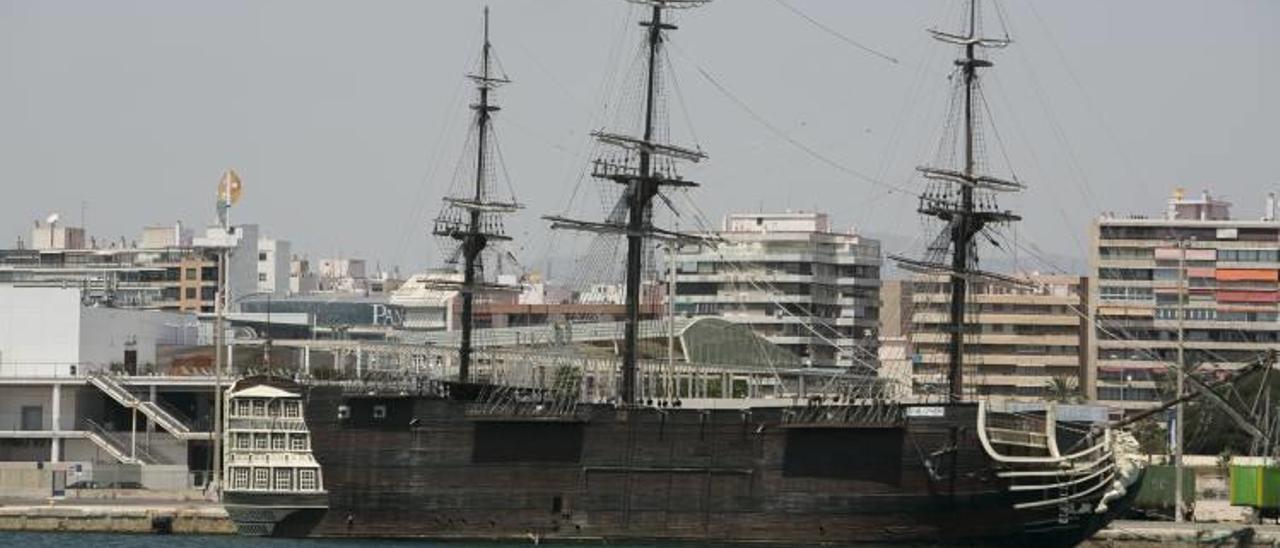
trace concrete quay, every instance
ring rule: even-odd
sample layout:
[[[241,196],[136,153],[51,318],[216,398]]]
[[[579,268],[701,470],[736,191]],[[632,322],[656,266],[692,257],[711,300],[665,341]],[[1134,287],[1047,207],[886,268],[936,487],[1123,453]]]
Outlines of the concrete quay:
[[[1272,524],[1225,523],[1141,521],[1117,520],[1081,545],[1090,548],[1107,548],[1112,547],[1139,548],[1209,546],[1233,547],[1238,546],[1280,546],[1280,525]]]
[[[177,534],[233,534],[235,530],[225,511],[219,504],[207,502],[177,502],[170,500],[145,501],[139,500],[80,499],[72,501],[33,501],[0,503],[0,531],[52,532],[138,533],[145,534],[162,532]]]

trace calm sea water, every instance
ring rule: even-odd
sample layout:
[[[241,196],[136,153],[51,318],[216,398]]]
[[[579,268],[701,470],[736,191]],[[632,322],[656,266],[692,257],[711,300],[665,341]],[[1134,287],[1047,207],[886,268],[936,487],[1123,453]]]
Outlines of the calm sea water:
[[[7,548],[215,548],[421,548],[429,547],[454,548],[491,548],[528,547],[532,544],[450,543],[441,543],[405,541],[270,539],[233,536],[161,535],[144,535],[77,533],[10,533],[0,532],[0,547]],[[637,546],[625,548],[641,548]]]
[[[429,547],[452,548],[501,548],[530,547],[532,543],[443,543],[419,541],[385,540],[330,540],[270,539],[233,536],[159,535],[141,535],[78,533],[12,533],[0,532],[0,548],[223,548],[422,548]],[[659,548],[653,545],[630,545],[610,544],[610,548]]]

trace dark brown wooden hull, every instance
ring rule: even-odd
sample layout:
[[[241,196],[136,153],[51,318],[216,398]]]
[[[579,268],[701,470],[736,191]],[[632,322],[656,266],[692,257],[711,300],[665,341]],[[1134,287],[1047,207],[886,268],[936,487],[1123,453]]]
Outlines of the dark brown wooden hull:
[[[1091,512],[1097,496],[1067,509],[1056,505],[1034,510],[1014,510],[1019,499],[997,475],[976,434],[976,404],[946,405],[944,417],[913,417],[896,426],[863,427],[795,424],[784,409],[723,410],[657,409],[622,410],[603,405],[580,406],[572,419],[477,417],[472,404],[424,396],[348,397],[327,386],[308,389],[307,420],[329,495],[329,509],[307,536],[414,537],[449,539],[498,539],[670,541],[797,544],[872,543],[952,543],[1071,546],[1092,534],[1126,506],[1127,500],[1113,502],[1105,516]],[[339,419],[338,406],[348,406],[347,418]],[[383,406],[385,417],[377,418],[373,406]]]

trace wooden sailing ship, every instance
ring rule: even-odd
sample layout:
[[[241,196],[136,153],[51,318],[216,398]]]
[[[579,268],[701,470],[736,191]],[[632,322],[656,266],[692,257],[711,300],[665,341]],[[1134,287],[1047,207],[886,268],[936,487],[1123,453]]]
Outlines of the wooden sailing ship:
[[[313,456],[323,469],[328,508],[315,520],[280,521],[269,532],[283,536],[412,537],[463,539],[654,541],[826,544],[857,542],[975,543],[984,545],[1069,546],[1082,541],[1117,515],[1131,498],[1140,468],[1131,436],[1105,429],[1072,436],[1059,429],[1053,404],[1042,413],[1005,413],[964,397],[962,375],[965,286],[975,276],[973,239],[987,223],[1014,221],[1015,215],[979,206],[974,193],[1018,186],[977,172],[974,160],[974,93],[979,69],[991,66],[979,53],[1007,42],[977,36],[977,0],[970,1],[969,28],[958,33],[935,31],[933,36],[964,50],[958,64],[963,99],[965,163],[960,168],[926,167],[923,176],[950,189],[922,197],[920,211],[945,221],[951,261],[903,261],[918,269],[944,272],[951,277],[953,331],[948,400],[929,404],[885,400],[872,394],[791,406],[717,409],[652,405],[637,396],[638,329],[644,245],[649,240],[687,241],[691,236],[653,226],[653,202],[664,190],[695,185],[678,174],[678,164],[704,160],[703,152],[662,141],[660,68],[674,10],[704,4],[702,0],[632,0],[646,7],[650,18],[642,23],[646,55],[643,102],[638,133],[599,131],[593,135],[613,152],[593,163],[594,178],[623,189],[615,213],[601,222],[550,216],[553,227],[621,236],[626,241],[626,315],[616,402],[578,402],[577,391],[504,390],[471,382],[471,299],[484,283],[477,274],[479,252],[501,235],[496,215],[515,208],[486,194],[491,90],[504,81],[490,75],[487,31],[477,86],[475,183],[471,196],[451,198],[434,231],[459,242],[464,272],[462,334],[457,377],[412,391],[364,389],[357,392],[322,383],[300,386]]]

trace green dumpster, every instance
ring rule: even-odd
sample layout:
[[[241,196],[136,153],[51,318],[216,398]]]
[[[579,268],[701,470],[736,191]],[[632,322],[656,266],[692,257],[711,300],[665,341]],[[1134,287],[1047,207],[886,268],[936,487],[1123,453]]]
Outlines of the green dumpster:
[[[1239,465],[1231,465],[1230,470],[1230,503],[1235,506],[1246,506],[1261,509],[1275,510],[1280,508],[1280,467]]]
[[[1175,482],[1176,470],[1174,466],[1168,465],[1153,465],[1146,468],[1134,502],[1133,507],[1138,510],[1155,511],[1173,511],[1175,496]],[[1189,507],[1195,501],[1195,473],[1193,469],[1184,467],[1182,479],[1183,489],[1182,496],[1184,503],[1184,507]]]

